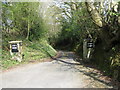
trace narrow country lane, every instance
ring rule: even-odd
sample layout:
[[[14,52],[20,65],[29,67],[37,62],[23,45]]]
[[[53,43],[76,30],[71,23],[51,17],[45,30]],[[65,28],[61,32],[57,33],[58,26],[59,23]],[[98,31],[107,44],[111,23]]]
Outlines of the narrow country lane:
[[[101,76],[100,75],[102,74],[98,73],[97,74],[92,71],[96,71],[88,67],[84,67],[83,65],[79,63],[74,61],[75,57],[76,58],[73,52],[62,52],[61,50],[61,54],[60,57],[57,58],[51,62],[46,62],[34,64],[30,64],[23,67],[16,68],[7,72],[5,72],[1,75],[0,73],[0,78],[2,75],[2,88],[111,88],[113,87],[106,82],[96,78]]]

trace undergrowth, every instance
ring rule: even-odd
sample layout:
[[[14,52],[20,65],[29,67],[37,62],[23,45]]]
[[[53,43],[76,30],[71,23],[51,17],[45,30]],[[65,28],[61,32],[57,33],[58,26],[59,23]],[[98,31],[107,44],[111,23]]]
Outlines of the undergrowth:
[[[30,62],[31,61],[37,61],[42,62],[43,60],[41,59],[55,56],[57,52],[55,52],[57,51],[53,49],[47,42],[48,41],[42,40],[38,41],[34,41],[34,42],[27,41],[23,41],[22,51],[23,57],[23,58],[22,62],[18,62],[17,60],[11,60],[11,56],[9,51],[3,50],[2,49],[2,54],[1,59],[2,57],[1,61],[2,65],[2,69],[5,70],[18,65],[22,64],[26,64]]]

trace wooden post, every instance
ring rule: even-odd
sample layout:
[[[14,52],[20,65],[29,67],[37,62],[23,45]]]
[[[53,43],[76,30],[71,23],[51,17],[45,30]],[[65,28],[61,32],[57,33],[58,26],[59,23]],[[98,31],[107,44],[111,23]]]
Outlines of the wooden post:
[[[87,58],[87,41],[88,40],[84,39],[83,44],[83,59],[86,60]]]
[[[83,44],[83,59],[87,62],[89,62],[91,53],[92,51],[93,46],[93,42],[92,41],[90,42],[89,43],[87,39],[84,39]]]
[[[118,79],[118,75],[119,71],[118,70],[114,70],[114,75],[113,76],[114,80],[117,80]]]
[[[90,57],[91,51],[93,49],[89,48],[88,51],[87,55],[87,59],[91,58]]]

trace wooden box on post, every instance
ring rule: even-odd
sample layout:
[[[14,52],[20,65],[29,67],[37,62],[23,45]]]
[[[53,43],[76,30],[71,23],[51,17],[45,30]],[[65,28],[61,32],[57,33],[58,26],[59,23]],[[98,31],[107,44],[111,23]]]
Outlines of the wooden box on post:
[[[18,60],[20,63],[22,60],[22,41],[11,41],[9,42],[10,46],[10,55],[11,55],[13,60]]]

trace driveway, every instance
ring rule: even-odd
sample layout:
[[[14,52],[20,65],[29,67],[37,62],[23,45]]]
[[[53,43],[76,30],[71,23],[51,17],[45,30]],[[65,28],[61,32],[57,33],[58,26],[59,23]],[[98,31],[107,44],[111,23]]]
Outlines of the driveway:
[[[108,84],[108,82],[97,78],[101,76],[101,73],[98,72],[92,68],[88,67],[86,67],[80,63],[76,62],[75,59],[77,59],[77,58],[73,52],[61,52],[61,55],[57,58],[50,62],[46,62],[34,64],[29,64],[23,67],[16,68],[9,71],[5,72],[0,75],[0,77],[2,77],[0,80],[2,79],[2,88],[112,88],[112,86]]]

